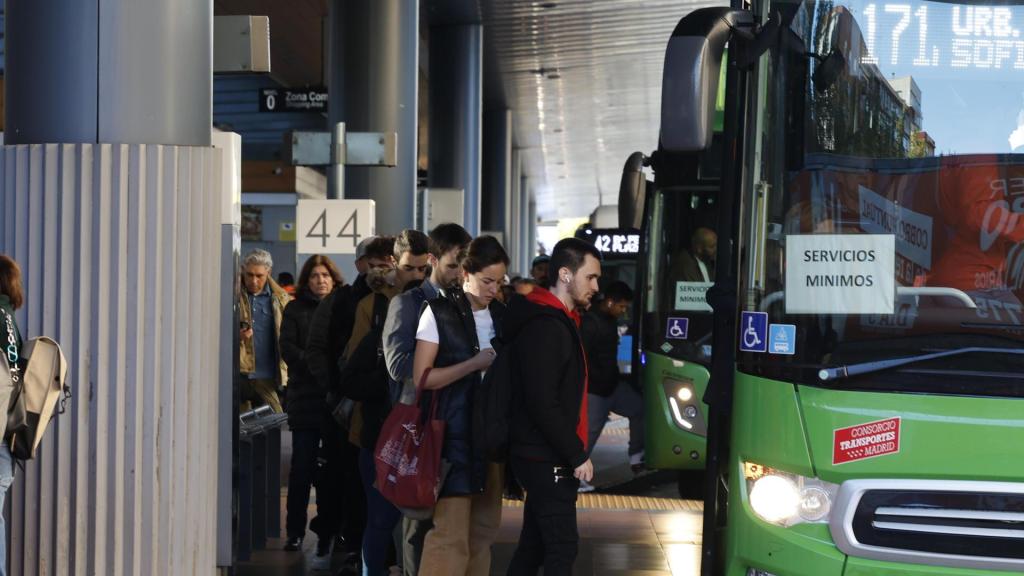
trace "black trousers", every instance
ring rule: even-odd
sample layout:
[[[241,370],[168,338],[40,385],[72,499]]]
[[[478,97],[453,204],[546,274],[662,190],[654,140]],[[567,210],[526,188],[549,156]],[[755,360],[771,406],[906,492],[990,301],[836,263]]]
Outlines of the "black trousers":
[[[309,524],[309,529],[325,540],[339,534],[345,538],[346,552],[359,552],[366,523],[366,502],[358,467],[359,449],[348,442],[347,432],[331,421],[318,428],[292,430],[293,452],[288,491],[286,529],[289,537],[305,536],[310,486],[317,486],[317,515]]]
[[[316,428],[291,429],[292,439],[292,453],[288,484],[286,529],[288,538],[305,537],[307,525],[307,510],[311,489],[317,475],[321,438],[321,430]],[[325,516],[330,514],[323,494],[318,489],[317,504],[317,516]]]
[[[576,503],[579,481],[572,477],[555,479],[552,463],[531,461],[512,457],[511,464],[513,471],[527,493],[525,503],[521,535],[508,572],[510,576],[535,576],[543,566],[545,576],[570,576],[577,555],[579,538],[576,520]]]

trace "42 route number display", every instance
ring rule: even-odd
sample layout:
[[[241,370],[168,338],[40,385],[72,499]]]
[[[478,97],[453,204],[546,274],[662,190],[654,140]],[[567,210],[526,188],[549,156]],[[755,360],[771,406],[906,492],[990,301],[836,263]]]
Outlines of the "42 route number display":
[[[375,234],[375,204],[373,200],[299,200],[296,209],[296,248],[298,254],[354,254],[360,241]]]

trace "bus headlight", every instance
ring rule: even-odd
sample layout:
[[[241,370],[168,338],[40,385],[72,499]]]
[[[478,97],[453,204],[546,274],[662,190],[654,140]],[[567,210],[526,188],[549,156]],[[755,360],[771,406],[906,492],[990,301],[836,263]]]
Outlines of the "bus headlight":
[[[822,481],[816,478],[809,478],[772,469],[758,464],[747,462],[744,466],[744,474],[747,484],[749,502],[752,509],[758,517],[767,522],[781,526],[790,526],[802,523],[828,523],[832,503],[838,490],[838,485]]]
[[[695,383],[690,378],[680,377],[663,377],[662,383],[669,414],[671,419],[678,429],[700,436],[705,436],[707,432],[707,427],[699,405],[700,401]]]

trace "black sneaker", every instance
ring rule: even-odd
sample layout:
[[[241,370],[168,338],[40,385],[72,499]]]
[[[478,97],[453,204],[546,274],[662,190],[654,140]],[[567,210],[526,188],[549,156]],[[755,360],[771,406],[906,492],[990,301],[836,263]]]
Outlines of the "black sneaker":
[[[331,554],[332,546],[332,538],[328,537],[326,538],[320,537],[322,538],[318,538],[316,550],[316,556],[321,557],[329,556]]]
[[[293,552],[301,550],[302,546],[303,538],[299,537],[292,538],[287,539],[283,549],[284,551]]]
[[[362,574],[362,567],[360,554],[356,552],[349,552],[344,559],[341,568],[337,574],[337,576],[358,576]]]

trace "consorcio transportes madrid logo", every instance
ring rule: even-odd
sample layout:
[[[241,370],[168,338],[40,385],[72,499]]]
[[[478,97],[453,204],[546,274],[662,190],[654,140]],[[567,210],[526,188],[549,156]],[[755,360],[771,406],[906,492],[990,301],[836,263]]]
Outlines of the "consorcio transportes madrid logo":
[[[833,435],[833,466],[880,456],[898,453],[900,449],[900,433],[901,421],[899,417],[886,419],[843,428],[835,429]]]

